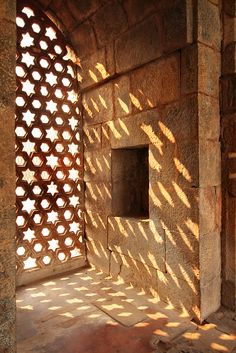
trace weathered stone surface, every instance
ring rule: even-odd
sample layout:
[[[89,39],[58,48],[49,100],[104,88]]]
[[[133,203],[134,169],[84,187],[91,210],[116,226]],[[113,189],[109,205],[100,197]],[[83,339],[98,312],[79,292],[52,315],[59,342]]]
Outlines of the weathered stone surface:
[[[101,6],[101,2],[98,0],[85,0],[79,1],[75,0],[71,0],[67,2],[68,4],[68,8],[69,8],[72,15],[78,24],[79,23],[89,18],[92,14],[96,12],[99,7]]]
[[[65,30],[70,33],[76,26],[76,21],[72,15],[70,10],[68,6],[68,2],[66,2],[62,0],[52,0],[52,2],[50,4],[50,10],[51,10],[56,14],[59,21],[57,21],[57,26],[65,32]]]
[[[197,187],[199,184],[199,146],[197,142],[192,141],[192,144],[189,140],[188,142],[181,142],[177,143],[177,155],[174,161],[176,168],[178,171],[177,179],[177,183],[181,188],[186,187]]]
[[[131,114],[132,109],[132,105],[130,95],[131,91],[130,90],[130,80],[129,76],[121,76],[120,78],[114,81],[114,102],[115,114],[115,118],[118,118],[126,116]]]
[[[219,309],[221,302],[221,294],[220,296],[221,290],[221,280],[220,276],[217,276],[210,282],[204,286],[202,284],[200,289],[201,291],[201,306],[200,304],[201,312],[201,322],[205,319],[212,313]]]
[[[228,46],[230,44],[235,41],[236,35],[236,17],[232,17],[225,15],[224,18],[224,24],[223,22],[224,27],[223,30],[224,28],[223,44],[224,48]]]
[[[96,14],[92,17],[92,21],[93,21],[99,46],[102,46],[108,42],[112,41],[115,38],[127,29],[128,25],[126,16],[124,11],[118,1],[113,1],[109,3],[96,12]]]
[[[174,231],[166,230],[166,264],[167,272],[175,277],[186,281],[194,293],[197,294],[196,281],[199,277],[199,244],[197,236],[190,231],[184,224],[180,222],[180,226],[178,225],[175,227],[180,231]]]
[[[152,143],[161,149],[162,145],[156,131],[160,130],[157,122],[161,114],[156,110],[150,110],[152,111],[143,112],[134,116],[121,119],[117,119],[113,121],[108,122],[106,127],[106,133],[109,138],[109,141],[112,148],[126,148],[130,147],[146,145]]]
[[[145,2],[142,0],[123,0],[123,5],[125,9],[128,19],[129,25],[133,26],[134,25],[139,22],[143,20],[144,18],[153,13],[157,10],[157,2],[154,0],[146,0]]]
[[[133,305],[132,304],[122,300],[120,298],[116,297],[110,298],[112,297],[108,297],[106,298],[102,298],[105,299],[101,302],[100,300],[93,302],[93,304],[112,318],[116,321],[127,327],[133,326],[140,322],[148,319],[148,318],[145,313],[140,310],[139,310]]]
[[[177,278],[174,274],[164,273],[157,271],[158,292],[160,299],[172,305],[182,311],[186,313],[187,312],[192,316],[196,317],[199,313],[199,288],[197,282],[194,287],[189,285],[185,280]]]
[[[11,104],[15,99],[15,57],[11,54],[15,52],[15,27],[14,23],[6,22],[8,21],[3,21],[0,30],[0,45],[1,49],[0,58],[0,83],[1,87],[0,98],[0,108],[4,108],[7,106],[11,106]]]
[[[114,277],[120,276],[126,283],[129,283],[135,287],[142,289],[147,293],[158,297],[157,278],[157,270],[142,263],[142,262],[132,259],[128,256],[126,256],[113,252],[112,251],[111,256],[110,274]]]
[[[199,210],[200,218],[199,222],[200,230],[201,234],[207,234],[216,230],[219,230],[221,226],[221,186],[213,187],[215,186],[210,186],[205,188],[200,188],[199,193],[199,206],[200,204]]]
[[[156,61],[137,70],[131,73],[131,93],[130,98],[133,105],[133,112],[136,112],[151,108],[177,100],[180,96],[180,59],[178,53],[161,60]]]
[[[158,219],[161,223],[163,228],[172,231],[179,232],[185,234],[191,234],[197,238],[199,233],[198,214],[198,189],[194,188],[183,188],[179,187],[177,183],[173,182],[171,186],[167,187],[164,183],[158,182],[152,183],[152,188],[153,198],[155,197],[159,204],[156,202],[157,207],[150,211],[150,217],[154,220]]]
[[[236,109],[236,77],[232,75],[222,79],[221,84],[222,104],[222,108],[225,113],[230,113],[235,111]]]
[[[180,101],[169,104],[164,108],[161,114],[161,120],[164,125],[162,125],[163,130],[163,134],[165,138],[169,143],[173,142],[177,144],[186,141],[197,141],[198,137],[198,96],[194,94],[195,95],[189,95],[181,99]]]
[[[224,0],[223,3],[223,8],[225,12],[231,16],[236,16],[236,4],[234,0]]]
[[[92,54],[86,57],[81,59],[82,75],[81,89],[91,87],[99,83],[110,76],[107,70],[106,55],[105,47],[101,49],[97,50]]]
[[[84,146],[85,150],[96,149],[102,148],[101,147],[101,124],[97,124],[99,125],[87,126],[87,127],[85,126],[83,131],[84,133],[83,135],[84,139]]]
[[[198,64],[198,48],[196,44],[187,47],[181,50],[181,94],[183,95],[196,92],[198,91],[198,68],[197,70]]]
[[[205,95],[199,94],[198,97],[199,125],[198,129],[199,139],[203,139],[219,141],[220,131],[220,109],[218,100],[214,98]]]
[[[111,153],[109,149],[101,149],[103,150],[95,151],[90,151],[85,152],[84,157],[84,180],[85,182],[94,181],[99,181],[103,182],[112,180],[111,179]]]
[[[15,1],[7,0],[0,0],[0,18],[2,19],[6,19],[15,22],[15,19],[16,5]]]
[[[218,99],[219,97],[219,79],[221,74],[220,71],[220,53],[219,53],[212,49],[203,45],[199,44],[198,64],[199,80],[199,92],[205,93]]]
[[[209,285],[216,278],[220,279],[221,271],[221,253],[220,255],[221,250],[220,241],[221,243],[220,234],[220,230],[219,229],[207,234],[200,234],[200,241],[199,245],[200,249],[199,256],[200,254],[200,270],[201,286],[204,287]]]
[[[76,28],[71,34],[70,38],[74,49],[78,55],[78,56],[82,58],[87,56],[91,54],[97,50],[96,40],[93,28],[90,22],[86,21],[77,27]]]
[[[93,241],[87,241],[87,247],[88,251],[87,256],[89,263],[101,270],[106,274],[109,274],[110,270],[110,251],[101,242]]]
[[[85,217],[85,228],[86,236],[89,241],[93,241],[97,243],[100,243],[104,248],[108,248],[107,233],[107,217],[105,213],[101,213],[100,209],[100,213],[92,211],[86,210]]]
[[[199,0],[198,3],[198,40],[208,45],[220,50],[221,44],[221,31],[220,12],[219,8],[210,3],[208,0]]]
[[[102,212],[105,214],[111,214],[111,185],[110,183],[100,182],[88,182],[86,183],[85,196],[85,206],[86,210],[92,210],[98,212],[104,211]]]
[[[230,44],[225,48],[223,55],[222,70],[222,71],[224,75],[236,73],[236,46],[235,42]]]
[[[114,251],[127,256],[142,263],[160,270],[161,271],[165,271],[165,255],[164,232],[160,225],[157,224],[151,220],[143,220],[131,218],[115,217],[108,217],[108,245],[110,250]],[[143,249],[147,249],[144,252]]]
[[[218,142],[205,141],[201,141],[199,145],[199,185],[202,187],[211,186],[215,186],[220,185],[221,181],[221,170],[220,166],[221,160],[220,147],[220,143]]]
[[[161,56],[162,51],[161,34],[160,24],[158,18],[155,16],[140,24],[121,35],[117,40],[115,46],[116,70],[119,73],[138,66]]]
[[[0,324],[0,351],[6,353],[14,353],[16,349],[15,328],[15,305],[14,301],[15,301],[13,297],[10,297],[12,298],[0,300],[0,319],[1,317]]]
[[[84,119],[85,125],[94,124],[103,122],[108,121],[113,119],[113,84],[110,82],[101,86],[96,89],[91,90],[83,94],[82,101],[84,109]]]
[[[188,0],[178,0],[174,5],[167,9],[164,13],[164,22],[163,20],[164,26],[164,51],[172,51],[176,49],[182,48],[188,44],[192,42],[193,29],[192,8],[192,2]]]

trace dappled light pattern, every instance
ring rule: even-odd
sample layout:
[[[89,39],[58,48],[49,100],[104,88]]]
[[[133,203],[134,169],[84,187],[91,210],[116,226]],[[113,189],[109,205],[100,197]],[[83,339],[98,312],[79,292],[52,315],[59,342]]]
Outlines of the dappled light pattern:
[[[17,268],[19,274],[26,270],[30,270],[59,265],[73,258],[83,255],[83,216],[82,209],[83,201],[82,178],[81,123],[80,112],[78,106],[78,85],[76,77],[77,68],[70,55],[72,51],[66,46],[63,36],[45,14],[29,1],[19,1],[17,12],[17,56],[16,73],[17,81],[16,104],[16,162],[17,184],[16,190],[17,202]]]
[[[236,345],[234,333],[228,334],[219,330],[217,325],[211,324],[198,325],[190,321],[189,317],[175,311],[171,305],[164,304],[157,299],[147,295],[143,291],[135,289],[121,281],[113,280],[100,271],[89,269],[49,279],[18,290],[17,297],[17,314],[18,326],[17,337],[18,345],[17,353],[30,353],[34,351],[53,353],[111,353],[115,352],[130,353],[172,352],[197,353],[232,352]]]

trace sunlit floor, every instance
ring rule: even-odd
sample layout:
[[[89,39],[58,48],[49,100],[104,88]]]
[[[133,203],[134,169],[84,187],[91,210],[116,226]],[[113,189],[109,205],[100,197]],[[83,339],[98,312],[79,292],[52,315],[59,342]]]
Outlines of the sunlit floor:
[[[180,353],[236,352],[236,336],[213,324],[198,326],[190,321],[190,319],[157,300],[118,281],[113,281],[100,272],[93,269],[87,269],[61,276],[19,289],[17,295],[17,327],[18,353],[138,353],[157,353],[161,352]]]

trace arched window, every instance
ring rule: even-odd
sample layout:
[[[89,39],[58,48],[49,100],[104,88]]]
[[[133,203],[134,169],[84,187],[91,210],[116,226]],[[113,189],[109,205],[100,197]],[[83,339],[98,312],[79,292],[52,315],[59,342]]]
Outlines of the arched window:
[[[72,58],[72,51],[66,43],[64,37],[55,25],[33,1],[18,1],[17,16],[17,61],[16,70],[17,80],[16,103],[16,162],[17,186],[16,190],[17,218],[17,270],[19,276],[40,269],[49,268],[54,270],[63,268],[67,262],[84,255],[82,207],[83,203],[82,170],[82,151],[81,130],[82,126],[79,108],[77,73],[77,67]]]

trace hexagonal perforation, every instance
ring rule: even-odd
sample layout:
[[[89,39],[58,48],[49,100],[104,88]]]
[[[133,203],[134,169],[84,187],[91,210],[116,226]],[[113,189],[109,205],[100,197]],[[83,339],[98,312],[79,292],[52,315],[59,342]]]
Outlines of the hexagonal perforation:
[[[17,221],[17,270],[19,274],[25,271],[38,269],[55,265],[66,262],[73,258],[84,254],[83,233],[83,214],[82,164],[77,162],[82,160],[82,141],[77,139],[81,134],[82,125],[78,105],[78,94],[77,69],[76,65],[70,58],[67,44],[62,34],[43,12],[33,0],[18,1],[17,18],[17,56],[16,73],[17,81],[16,104],[16,165],[17,185],[16,189]]]

